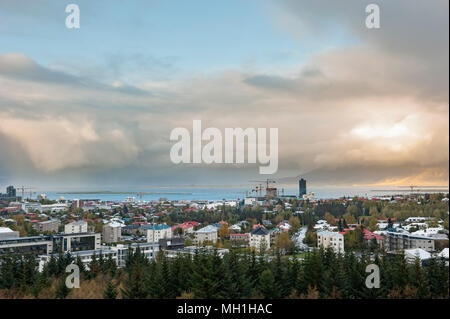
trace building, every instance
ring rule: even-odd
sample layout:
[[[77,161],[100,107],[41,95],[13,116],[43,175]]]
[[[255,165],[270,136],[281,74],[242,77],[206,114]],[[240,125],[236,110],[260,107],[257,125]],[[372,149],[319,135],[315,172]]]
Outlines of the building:
[[[147,231],[147,242],[157,242],[161,239],[173,238],[172,237],[172,231],[171,227],[165,224],[161,224],[157,225],[146,225],[145,228]]]
[[[17,238],[19,237],[19,233],[18,231],[14,231],[9,228],[5,227],[0,227],[0,240],[2,239],[6,239]]]
[[[174,237],[176,238],[165,239],[161,239],[158,241],[160,249],[163,250],[172,250],[183,249],[185,245],[185,239],[180,237]]]
[[[324,249],[332,248],[335,253],[338,253],[343,254],[344,252],[344,235],[340,233],[336,232],[325,231],[321,231],[317,233],[317,237],[318,247],[322,247]]]
[[[37,197],[37,198],[39,201],[43,200],[47,200],[48,198],[46,194],[39,194]]]
[[[205,227],[198,230],[194,232],[194,243],[199,244],[203,243],[207,241],[209,242],[216,243],[218,238],[218,229],[219,228],[214,225],[209,225]]]
[[[51,235],[53,247],[51,252],[57,253],[58,252],[72,252],[88,250],[95,250],[100,249],[101,245],[101,233],[89,233],[84,233],[60,234],[55,235]]]
[[[174,233],[176,229],[181,228],[183,232],[183,234],[193,233],[194,231],[194,227],[199,225],[199,223],[194,221],[188,221],[181,224],[179,224],[172,226],[172,233]]]
[[[174,258],[179,255],[189,255],[194,256],[196,252],[204,252],[209,253],[216,252],[219,257],[223,258],[226,253],[229,253],[229,249],[223,248],[215,248],[212,246],[205,246],[201,247],[195,246],[189,246],[182,249],[172,250],[167,251],[167,257],[170,258]]]
[[[406,249],[404,252],[405,258],[408,263],[414,263],[416,259],[419,259],[421,263],[431,258],[431,254],[428,252],[424,250],[419,248],[414,248],[416,249]]]
[[[8,186],[6,189],[8,197],[13,198],[17,197],[16,196],[16,189],[12,186]]]
[[[250,233],[235,233],[228,235],[230,236],[230,240],[233,247],[248,247],[249,245],[250,237]]]
[[[71,252],[71,255],[75,258],[79,257],[86,268],[89,269],[89,265],[93,259],[94,255],[98,258],[101,254],[103,258],[111,258],[116,263],[117,267],[122,268],[126,266],[126,259],[130,251],[134,252],[139,247],[140,251],[147,259],[152,260],[160,250],[159,246],[158,244],[142,243],[136,243],[129,245],[119,245],[110,247],[106,246],[98,248],[98,249],[81,251],[75,252]],[[39,266],[38,270],[41,271],[43,270],[45,264],[48,263],[52,255],[58,259],[58,254],[44,254],[39,256]]]
[[[32,237],[26,237],[8,238],[4,239],[0,238],[0,256],[13,255],[19,255],[32,254],[36,256],[44,254],[52,253],[53,248],[53,244],[51,236],[34,236]]]
[[[80,221],[71,222],[71,223],[65,225],[64,232],[65,234],[80,233],[85,233],[89,230],[87,230],[88,226],[88,223],[85,221],[80,220]]]
[[[44,205],[40,205],[40,211],[43,212],[47,212],[56,213],[66,211],[69,207],[67,204],[63,203],[56,203],[54,204]]]
[[[405,231],[402,232],[386,231],[385,247],[387,251],[393,251],[411,249],[420,248],[426,251],[430,252],[435,250],[435,241],[433,238],[411,234]]]
[[[80,233],[78,234],[64,234],[46,235],[27,237],[0,239],[0,256],[5,255],[17,254],[21,255],[28,254],[32,254],[36,256],[62,252],[62,253],[101,249],[101,234],[97,233]]]
[[[0,201],[20,201],[22,197],[18,197],[16,193],[16,188],[15,190],[14,186],[8,186],[6,189],[6,193],[0,193]]]
[[[121,232],[122,224],[116,222],[112,222],[103,226],[102,235],[102,241],[106,243],[108,243],[117,242],[121,240]]]
[[[437,254],[437,257],[443,259],[445,262],[445,264],[448,268],[449,264],[449,248],[444,248],[441,252]]]
[[[302,198],[304,194],[305,195],[307,194],[306,181],[305,179],[301,178],[299,181],[299,197]]]
[[[362,228],[363,237],[363,241],[364,239],[366,246],[371,246],[374,241],[375,241],[378,247],[380,247],[384,246],[384,237],[378,234],[369,231],[368,229],[364,228],[363,230]],[[345,235],[349,231],[353,231],[357,228],[345,228],[340,234]]]
[[[262,249],[269,249],[270,247],[270,234],[268,230],[263,227],[258,227],[254,229],[250,232],[250,234],[249,243],[250,247],[254,247],[258,251]]]
[[[40,222],[37,222],[33,224],[33,228],[38,232],[40,233],[51,232],[57,233],[59,229],[60,224],[61,224],[59,220],[53,219],[51,220],[44,221]]]

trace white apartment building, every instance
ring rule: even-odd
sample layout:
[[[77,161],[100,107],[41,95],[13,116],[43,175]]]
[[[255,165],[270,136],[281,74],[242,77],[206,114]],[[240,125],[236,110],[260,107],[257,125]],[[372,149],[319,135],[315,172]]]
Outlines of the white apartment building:
[[[88,232],[88,223],[85,221],[76,221],[65,225],[64,233],[68,234],[79,233],[84,233]]]
[[[194,232],[195,236],[194,239],[194,243],[199,244],[200,244],[206,241],[209,241],[213,243],[216,243],[218,238],[218,229],[215,225],[209,225],[205,227],[198,230]]]
[[[72,256],[75,258],[79,257],[86,268],[89,269],[89,265],[93,259],[94,254],[98,260],[101,254],[103,258],[108,259],[110,255],[112,259],[120,269],[126,266],[126,260],[129,250],[135,251],[138,246],[141,252],[148,260],[152,260],[156,255],[160,249],[158,244],[140,243],[134,243],[130,245],[120,245],[109,247],[107,246],[103,247],[99,247],[94,250],[88,250],[84,251],[72,252]],[[52,254],[48,254],[44,255],[39,255],[39,264],[38,271],[41,273],[46,263],[47,264],[51,258]],[[57,259],[58,255],[53,254]]]
[[[391,232],[387,231],[386,234],[386,248],[388,251],[392,251],[410,249],[419,248],[429,252],[435,251],[435,240],[431,237],[420,236],[415,234],[411,234],[405,231],[401,232]]]
[[[172,232],[171,227],[165,224],[160,224],[158,225],[148,225],[147,228],[147,242],[157,242],[160,240],[158,239],[172,238]]]
[[[254,248],[259,251],[259,250],[264,249],[269,249],[270,247],[270,234],[268,230],[262,227],[257,227],[250,232],[249,246]]]
[[[339,253],[343,254],[344,252],[344,236],[341,234],[337,232],[323,231],[317,233],[318,247],[322,247],[325,249],[332,248],[335,253]]]
[[[19,233],[18,231],[14,231],[7,227],[0,227],[0,239],[6,239],[17,238],[19,237]]]
[[[117,242],[121,240],[121,232],[122,224],[116,222],[112,222],[103,226],[102,235],[102,241],[106,243],[110,243]]]

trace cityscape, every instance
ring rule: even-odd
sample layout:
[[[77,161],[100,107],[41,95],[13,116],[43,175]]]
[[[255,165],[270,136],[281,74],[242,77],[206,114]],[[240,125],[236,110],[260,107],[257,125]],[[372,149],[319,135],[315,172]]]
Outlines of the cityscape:
[[[86,0],[1,0],[0,9],[0,309],[28,310],[50,315],[80,314],[89,304],[104,317],[108,308],[115,317],[129,317],[136,309],[168,315],[206,317],[285,317],[303,315],[309,307],[319,315],[367,314],[374,309],[389,313],[381,304],[388,304],[403,317],[419,308],[418,299],[428,313],[449,298],[449,0],[190,0],[132,0],[128,1]]]
[[[0,255],[3,260],[0,266],[1,294],[3,298],[219,298],[413,298],[443,298],[448,296],[448,251],[449,229],[448,192],[421,193],[413,188],[405,193],[375,197],[346,197],[331,199],[316,199],[307,187],[307,181],[302,178],[298,181],[298,194],[282,195],[271,179],[267,179],[265,184],[256,184],[243,199],[229,200],[169,200],[163,197],[158,200],[144,201],[135,196],[127,196],[123,201],[104,201],[92,198],[66,200],[62,195],[56,200],[49,199],[45,193],[25,199],[14,186],[8,186],[0,196]],[[387,267],[401,267],[403,278],[384,279],[389,286],[375,293],[365,286],[364,266],[375,262],[384,264],[384,272],[392,272]],[[65,267],[71,264],[78,265],[82,279],[78,289],[68,289],[65,279]],[[351,261],[361,265],[359,276],[351,290],[346,289],[346,263]],[[26,284],[14,276],[23,276],[22,270],[15,274],[11,265],[22,260],[21,267],[34,267],[36,272],[27,273]],[[221,269],[194,270],[198,263],[204,263],[209,258],[220,264]],[[194,282],[178,281],[182,265],[191,270]],[[221,282],[226,285],[236,280],[240,284],[213,289],[216,276],[222,276]],[[342,261],[342,269],[318,269],[318,261],[324,267]],[[341,283],[334,278],[327,284],[323,280],[338,271],[342,272]],[[141,268],[148,270],[148,274],[133,273]]]

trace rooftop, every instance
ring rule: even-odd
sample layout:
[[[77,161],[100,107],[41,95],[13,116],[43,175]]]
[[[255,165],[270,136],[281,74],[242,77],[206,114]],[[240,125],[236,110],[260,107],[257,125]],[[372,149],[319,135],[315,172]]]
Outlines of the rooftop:
[[[269,234],[268,230],[262,227],[258,227],[254,229],[251,232],[252,235],[260,235],[264,236]]]
[[[217,232],[218,227],[217,227],[214,225],[209,225],[196,231],[196,233],[202,233]]]
[[[0,233],[9,233],[13,232],[10,228],[4,227],[0,227]]]

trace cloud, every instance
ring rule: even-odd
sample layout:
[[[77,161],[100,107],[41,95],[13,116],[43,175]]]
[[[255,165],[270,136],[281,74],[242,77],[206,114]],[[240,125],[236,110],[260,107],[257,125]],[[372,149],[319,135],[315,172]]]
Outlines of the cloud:
[[[86,78],[43,67],[33,61],[24,55],[19,53],[8,53],[0,55],[0,74],[11,79],[33,82],[54,84],[66,86],[70,86],[76,88],[83,88],[91,90],[96,90],[125,93],[135,95],[149,95],[150,92],[128,85],[109,85],[94,81],[89,78]]]
[[[279,172],[275,177],[305,175],[315,184],[339,184],[448,183],[449,142],[448,73],[448,22],[448,1],[413,1],[407,5],[380,0],[382,19],[381,29],[370,31],[364,27],[365,1],[334,2],[282,0],[276,3],[275,25],[297,39],[313,45],[316,37],[320,43],[338,34],[345,34],[345,38],[352,40],[335,47],[326,47],[298,63],[297,67],[275,73],[235,69],[168,77],[177,58],[152,59],[139,55],[113,55],[103,65],[86,63],[81,65],[58,62],[57,66],[45,66],[20,53],[0,54],[0,147],[9,149],[12,155],[0,154],[0,182],[19,176],[60,183],[61,179],[80,184],[102,183],[128,185],[160,183],[242,183],[257,176],[257,166],[245,165],[238,166],[174,165],[169,160],[171,128],[180,127],[191,128],[193,119],[201,119],[204,127],[216,127],[222,130],[227,127],[279,127]]]

